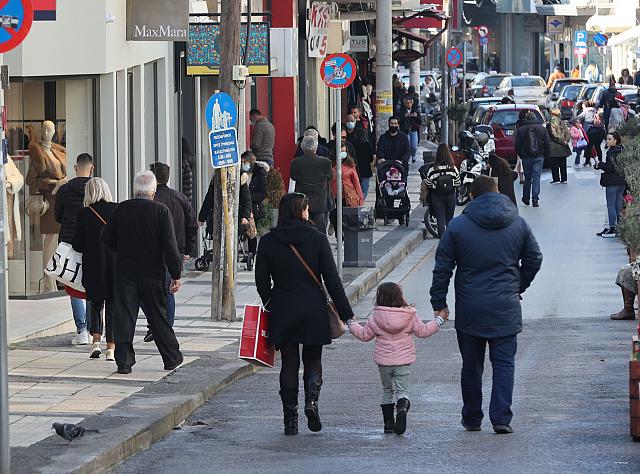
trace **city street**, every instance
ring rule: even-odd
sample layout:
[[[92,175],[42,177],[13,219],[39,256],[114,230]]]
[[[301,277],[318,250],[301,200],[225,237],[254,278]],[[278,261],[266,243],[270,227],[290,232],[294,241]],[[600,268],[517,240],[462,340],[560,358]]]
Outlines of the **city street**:
[[[540,209],[519,207],[521,213],[531,225],[544,253],[543,269],[524,298],[525,328],[519,339],[514,400],[513,435],[495,436],[487,417],[480,433],[465,432],[459,424],[461,403],[459,384],[460,360],[452,321],[431,339],[417,341],[418,359],[412,371],[413,386],[407,433],[402,437],[382,434],[381,389],[378,372],[372,359],[373,343],[365,344],[348,335],[326,348],[324,356],[324,384],[320,399],[320,410],[324,427],[320,434],[309,433],[302,412],[299,437],[282,436],[282,410],[278,394],[278,369],[264,370],[237,383],[209,401],[168,438],[122,464],[116,472],[224,472],[444,472],[637,472],[640,447],[629,438],[628,364],[635,321],[610,321],[607,315],[621,308],[620,290],[614,285],[616,270],[627,261],[623,245],[616,239],[601,239],[594,234],[601,229],[605,217],[604,194],[598,183],[598,173],[590,169],[570,170],[568,185],[552,186],[544,174]],[[426,241],[386,279],[401,282],[408,300],[415,303],[424,320],[432,317],[428,297],[434,253]],[[359,319],[364,320],[372,306],[373,294],[368,294],[355,309]],[[485,369],[485,414],[491,378],[489,369]]]

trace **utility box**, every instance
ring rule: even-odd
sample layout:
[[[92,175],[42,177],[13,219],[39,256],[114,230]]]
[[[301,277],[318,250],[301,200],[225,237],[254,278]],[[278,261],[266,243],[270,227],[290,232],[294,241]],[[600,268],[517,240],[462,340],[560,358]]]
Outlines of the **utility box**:
[[[373,259],[373,231],[375,227],[375,222],[374,209],[362,207],[354,208],[344,208],[343,209],[344,256],[343,267],[375,267],[376,265]]]

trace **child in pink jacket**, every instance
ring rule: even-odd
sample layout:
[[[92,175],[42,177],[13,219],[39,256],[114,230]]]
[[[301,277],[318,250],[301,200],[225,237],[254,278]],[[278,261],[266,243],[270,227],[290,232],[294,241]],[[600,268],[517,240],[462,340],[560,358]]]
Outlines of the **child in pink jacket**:
[[[408,305],[404,298],[401,286],[392,282],[385,282],[378,287],[376,297],[376,306],[364,327],[352,319],[347,322],[350,332],[357,338],[364,342],[376,339],[374,361],[378,364],[383,388],[383,402],[381,406],[383,414],[385,434],[393,432],[400,435],[406,431],[406,419],[410,404],[408,397],[410,378],[410,364],[414,363],[416,358],[415,344],[412,335],[422,338],[426,338],[436,333],[444,323],[444,319],[438,315],[434,321],[425,323],[418,317],[415,308]],[[397,413],[394,421],[394,392],[397,397]]]

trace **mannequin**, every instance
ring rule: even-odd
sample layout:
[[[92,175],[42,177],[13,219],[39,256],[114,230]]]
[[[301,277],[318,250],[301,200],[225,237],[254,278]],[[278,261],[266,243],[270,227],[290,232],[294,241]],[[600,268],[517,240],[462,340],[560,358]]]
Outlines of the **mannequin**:
[[[24,184],[24,178],[18,169],[11,157],[9,157],[5,166],[6,188],[6,216],[7,226],[5,230],[5,242],[7,245],[7,254],[10,259],[13,255],[14,245],[14,241],[21,241],[22,233],[20,211],[19,200],[17,196]]]
[[[33,127],[29,126],[29,132],[30,140],[28,149],[30,158],[30,162],[26,180],[31,195],[41,194],[49,204],[49,208],[40,218],[40,232],[43,236],[43,271],[57,247],[60,226],[56,221],[54,215],[55,195],[57,191],[67,180],[67,157],[65,148],[52,142],[55,131],[55,124],[49,120],[42,123],[42,141],[37,140]],[[53,292],[58,290],[55,280],[43,273],[44,277],[42,292]]]

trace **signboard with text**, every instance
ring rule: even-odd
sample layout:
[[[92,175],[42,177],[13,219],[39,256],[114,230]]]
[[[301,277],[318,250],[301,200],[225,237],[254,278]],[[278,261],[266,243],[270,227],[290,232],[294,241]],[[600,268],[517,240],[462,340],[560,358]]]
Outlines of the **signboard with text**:
[[[186,41],[188,36],[189,12],[189,0],[127,0],[126,7],[126,40],[131,41]]]
[[[236,129],[232,128],[225,128],[227,129],[213,130],[209,133],[209,144],[213,168],[219,168],[237,165],[239,162],[239,154]]]
[[[329,22],[331,17],[332,5],[319,2],[313,2],[309,11],[308,30],[307,40],[308,48],[308,57],[323,58],[326,56],[328,41]]]

